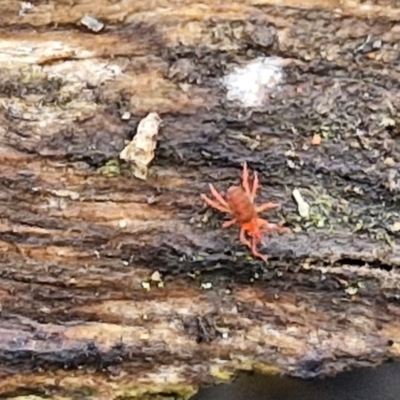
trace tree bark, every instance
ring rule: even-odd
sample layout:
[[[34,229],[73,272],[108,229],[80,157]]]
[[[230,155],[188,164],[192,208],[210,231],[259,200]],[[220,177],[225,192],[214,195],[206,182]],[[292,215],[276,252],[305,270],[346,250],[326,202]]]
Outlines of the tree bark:
[[[241,1],[198,3],[194,1],[36,1],[31,4],[9,1],[0,5],[0,91],[1,95],[0,152],[0,247],[0,396],[10,398],[25,395],[58,399],[93,398],[99,399],[189,397],[200,387],[232,378],[241,371],[280,373],[306,378],[332,375],[341,371],[400,358],[400,253],[397,241],[400,229],[398,159],[400,150],[398,112],[400,10],[392,0],[380,3],[311,1]],[[258,172],[262,184],[256,202],[281,202],[281,210],[268,213],[269,220],[292,228],[291,234],[268,236],[260,251],[270,257],[266,265],[239,242],[237,228],[221,229],[223,215],[206,208],[200,198],[211,182],[221,191],[239,183],[242,162]],[[261,105],[249,109],[228,100],[222,77],[260,57],[274,57],[283,76],[276,86],[270,85]],[[137,179],[117,156],[135,133],[139,121],[150,112],[157,112],[163,120],[155,157],[146,180]],[[301,217],[291,191],[298,189],[310,207],[309,217]],[[88,13],[105,25],[97,32],[82,19]]]

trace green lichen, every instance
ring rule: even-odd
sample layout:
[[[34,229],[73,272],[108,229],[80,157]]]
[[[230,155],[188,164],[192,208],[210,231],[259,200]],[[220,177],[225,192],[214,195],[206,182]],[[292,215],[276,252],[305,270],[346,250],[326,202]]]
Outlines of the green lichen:
[[[108,161],[105,165],[99,168],[98,172],[102,175],[106,176],[107,177],[112,177],[119,176],[121,173],[121,168],[120,163],[117,159],[113,159]]]
[[[210,367],[210,375],[218,380],[223,382],[227,382],[233,379],[234,375],[234,373],[233,372],[223,368],[220,366],[214,365]]]
[[[160,399],[171,398],[175,400],[184,400],[188,399],[194,395],[198,390],[195,386],[182,384],[167,384],[160,386],[146,386],[134,387],[124,390],[124,394],[117,397],[118,400],[129,400],[133,399],[140,400],[151,400]]]

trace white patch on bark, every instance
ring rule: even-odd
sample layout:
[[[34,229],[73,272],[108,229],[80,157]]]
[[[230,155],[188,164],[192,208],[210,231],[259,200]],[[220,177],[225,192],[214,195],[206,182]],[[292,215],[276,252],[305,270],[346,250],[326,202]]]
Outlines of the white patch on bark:
[[[237,67],[229,74],[222,79],[223,84],[227,90],[227,101],[239,102],[244,108],[259,107],[266,103],[267,98],[270,93],[274,91],[284,78],[283,67],[286,61],[277,57],[270,57],[266,58],[257,58],[246,65]]]

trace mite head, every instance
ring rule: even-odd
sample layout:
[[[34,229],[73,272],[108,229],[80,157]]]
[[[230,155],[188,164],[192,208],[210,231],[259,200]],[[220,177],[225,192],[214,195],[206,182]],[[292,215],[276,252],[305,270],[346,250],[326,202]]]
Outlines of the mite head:
[[[254,237],[253,238],[256,243],[260,243],[264,244],[264,233],[268,231],[267,227],[268,223],[265,221],[261,219],[257,218],[253,218],[248,224],[247,230],[249,235],[249,236]]]
[[[244,228],[248,235],[254,239],[256,243],[258,243],[262,242],[263,236],[262,226],[260,226],[260,222],[255,218],[252,219],[252,220],[242,225],[243,229]]]

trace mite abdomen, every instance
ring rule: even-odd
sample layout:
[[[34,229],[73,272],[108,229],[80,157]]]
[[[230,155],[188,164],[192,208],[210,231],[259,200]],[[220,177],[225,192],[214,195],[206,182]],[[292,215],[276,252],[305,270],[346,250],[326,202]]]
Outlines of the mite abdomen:
[[[254,207],[245,191],[241,187],[233,186],[228,189],[226,197],[229,206],[232,212],[234,218],[240,223],[245,223],[250,221],[254,217],[255,213]]]

